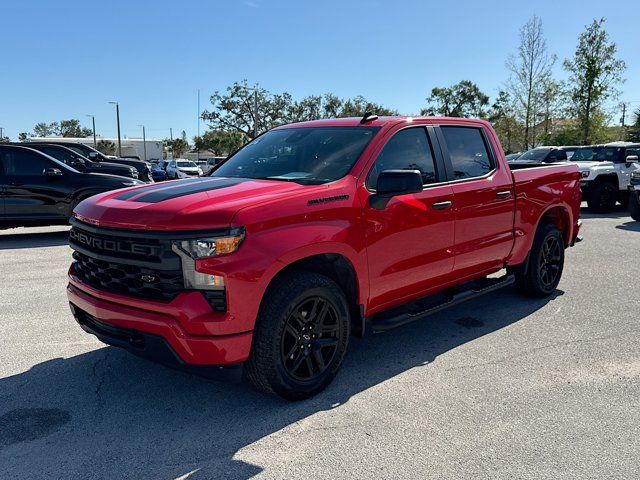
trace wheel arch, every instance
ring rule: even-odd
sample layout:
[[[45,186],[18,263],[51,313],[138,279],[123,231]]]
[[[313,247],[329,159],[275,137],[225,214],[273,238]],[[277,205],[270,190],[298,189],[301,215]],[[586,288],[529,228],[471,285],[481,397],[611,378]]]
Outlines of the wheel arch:
[[[361,305],[363,301],[361,284],[362,278],[358,273],[353,261],[344,254],[333,251],[329,251],[302,256],[281,263],[281,268],[271,275],[261,300],[259,309],[262,310],[266,299],[270,296],[270,290],[283,278],[296,272],[311,272],[323,275],[334,281],[343,291],[348,303],[352,320],[352,326],[357,334],[361,332],[362,324]]]

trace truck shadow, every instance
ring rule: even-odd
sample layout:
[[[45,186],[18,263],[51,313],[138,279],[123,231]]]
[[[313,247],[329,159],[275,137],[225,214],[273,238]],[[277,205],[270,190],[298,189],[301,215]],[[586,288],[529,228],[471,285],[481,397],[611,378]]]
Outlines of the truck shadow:
[[[630,221],[616,226],[617,229],[621,229],[622,230],[640,232],[640,221]]]
[[[0,250],[47,247],[68,245],[69,230],[67,229],[62,231],[44,232],[7,233],[0,233]]]
[[[304,402],[290,403],[258,393],[245,385],[210,382],[153,364],[115,348],[107,347],[68,358],[57,358],[36,365],[26,372],[0,379],[0,459],[6,478],[61,478],[97,476],[108,478],[148,478],[171,479],[183,476],[193,479],[226,478],[248,478],[261,472],[262,467],[235,458],[240,450],[299,421],[318,413],[338,409],[355,395],[413,368],[427,368],[440,355],[485,335],[489,335],[526,317],[564,293],[559,291],[549,299],[525,300],[509,288],[389,332],[353,341],[341,373],[324,393]],[[420,390],[428,385],[416,385]]]
[[[617,219],[621,218],[630,217],[628,210],[624,207],[620,205],[616,205],[613,211],[606,213],[595,213],[590,211],[587,207],[583,206],[581,209],[580,214],[581,218],[585,219],[598,218],[604,218]]]

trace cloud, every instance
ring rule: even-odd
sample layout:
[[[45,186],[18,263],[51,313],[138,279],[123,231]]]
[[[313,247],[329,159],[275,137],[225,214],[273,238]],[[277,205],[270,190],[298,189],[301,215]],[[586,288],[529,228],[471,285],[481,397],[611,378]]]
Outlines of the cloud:
[[[247,6],[253,8],[257,8],[259,7],[259,3],[257,1],[249,0],[244,0],[243,4],[244,3]]]

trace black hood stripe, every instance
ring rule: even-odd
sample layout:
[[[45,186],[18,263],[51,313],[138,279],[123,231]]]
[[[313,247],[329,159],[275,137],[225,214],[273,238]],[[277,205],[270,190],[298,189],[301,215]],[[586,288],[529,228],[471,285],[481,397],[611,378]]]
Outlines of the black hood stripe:
[[[164,190],[179,187],[187,183],[191,183],[198,182],[204,180],[201,178],[193,178],[189,179],[185,179],[178,182],[166,183],[167,182],[157,183],[140,188],[136,188],[129,191],[123,193],[113,198],[119,200],[128,200],[135,196],[157,191],[160,190]]]
[[[171,199],[193,194],[229,187],[247,181],[247,179],[237,178],[228,178],[218,177],[198,182],[190,182],[187,184],[183,184],[175,188],[147,192],[132,199],[132,201],[148,203],[156,203]]]

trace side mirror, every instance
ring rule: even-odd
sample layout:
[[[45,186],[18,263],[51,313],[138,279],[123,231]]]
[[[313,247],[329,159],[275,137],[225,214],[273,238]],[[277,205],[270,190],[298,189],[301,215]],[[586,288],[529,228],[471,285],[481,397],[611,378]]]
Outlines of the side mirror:
[[[639,157],[636,155],[629,155],[627,156],[626,157],[625,162],[628,164],[634,163],[638,163],[639,161]]]
[[[79,160],[74,160],[76,161],[73,161],[71,166],[76,169],[79,170],[81,170],[85,168],[85,163]]]
[[[63,175],[62,171],[57,168],[46,168],[43,173],[46,177],[51,178],[58,177]]]
[[[96,152],[90,152],[88,156],[88,158],[92,160],[97,161],[98,157],[98,153]]]
[[[376,187],[376,196],[383,198],[390,198],[397,195],[421,192],[423,189],[422,176],[420,170],[383,170],[378,177]]]

